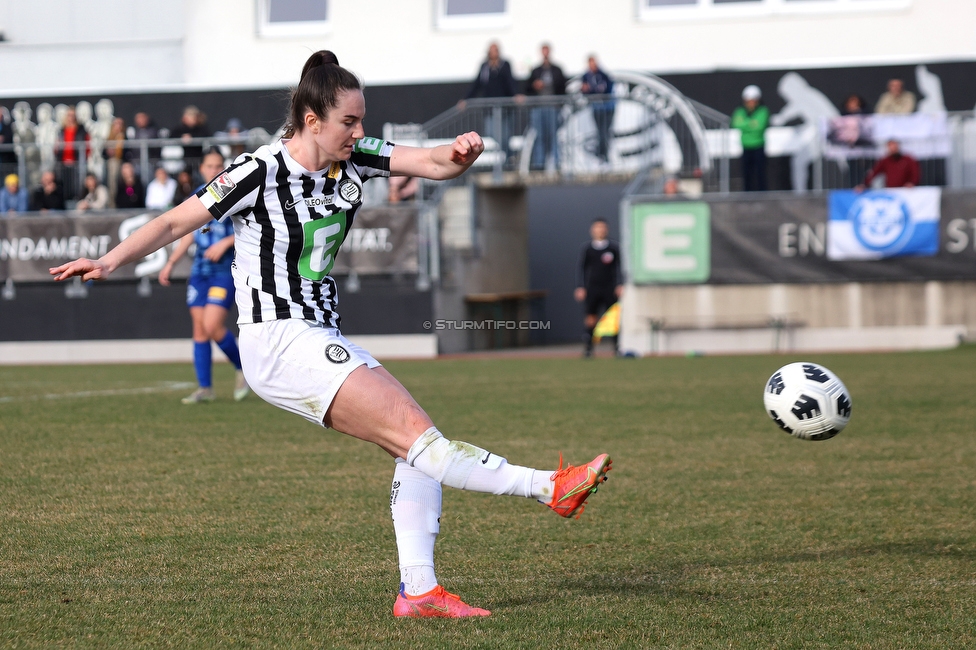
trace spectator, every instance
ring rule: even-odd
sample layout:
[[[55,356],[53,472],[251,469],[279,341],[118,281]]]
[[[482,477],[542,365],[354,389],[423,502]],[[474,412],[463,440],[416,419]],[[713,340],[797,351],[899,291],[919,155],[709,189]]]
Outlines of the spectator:
[[[165,168],[160,165],[156,167],[153,180],[148,185],[146,189],[145,204],[146,208],[151,209],[166,210],[173,206],[175,193],[177,186],[177,182],[169,176]]]
[[[209,136],[210,132],[205,125],[206,117],[196,106],[190,105],[184,109],[180,124],[172,131],[172,135],[182,140],[186,164],[191,167],[199,164],[203,154],[203,144],[192,144],[191,140]]]
[[[65,201],[63,189],[56,179],[54,172],[50,171],[44,171],[41,176],[41,185],[32,193],[32,209],[38,211],[61,210],[65,210]]]
[[[609,148],[612,135],[612,124],[615,111],[615,102],[612,97],[589,102],[597,130],[597,157],[604,163],[608,162]],[[588,71],[582,76],[581,93],[592,95],[611,95],[613,91],[613,82],[608,75],[599,68],[595,56],[588,57]]]
[[[741,132],[742,152],[742,171],[745,191],[763,191],[767,189],[766,173],[765,132],[769,124],[770,116],[769,109],[761,102],[762,92],[756,85],[749,85],[742,91],[742,104],[733,111],[731,118],[731,126]]]
[[[159,129],[150,115],[144,111],[140,111],[134,115],[133,126],[128,128],[127,133],[128,139],[135,140],[146,140],[155,139],[162,137]]]
[[[419,188],[419,180],[417,177],[403,176],[391,176],[388,181],[388,202],[395,203],[414,199]]]
[[[530,114],[530,123],[536,134],[531,153],[530,169],[541,170],[545,168],[547,158],[551,153],[555,168],[559,168],[559,156],[557,134],[560,105],[553,103],[532,107]],[[541,45],[542,63],[532,71],[527,83],[526,95],[542,97],[565,95],[566,79],[560,67],[552,63],[549,58],[551,49],[548,44]]]
[[[224,131],[219,131],[214,134],[215,137],[223,139],[228,142],[229,158],[232,161],[245,152],[245,146],[246,138],[243,132],[243,126],[241,121],[237,118],[231,118],[227,123]]]
[[[114,202],[120,170],[122,163],[131,159],[132,151],[126,147],[126,136],[127,130],[123,118],[115,116],[106,140],[105,152],[106,166],[106,176],[108,183],[107,189],[110,205]]]
[[[865,178],[864,183],[856,187],[856,191],[863,191],[866,185],[869,186],[876,176],[884,174],[885,178],[885,188],[909,188],[917,186],[920,182],[920,170],[918,162],[912,157],[901,152],[900,143],[893,139],[887,142],[887,156],[878,161]]]
[[[70,105],[64,115],[63,125],[59,134],[58,146],[60,151],[59,160],[62,166],[61,174],[63,182],[66,186],[65,191],[70,196],[74,196],[77,192],[77,177],[75,170],[79,162],[87,158],[87,144],[89,137],[84,127],[78,122],[75,107]]]
[[[499,44],[492,42],[488,49],[487,58],[483,63],[464,100],[458,103],[458,107],[463,110],[466,104],[465,100],[477,97],[484,98],[497,98],[514,97],[517,101],[522,97],[517,94],[518,89],[509,62],[501,58]],[[501,133],[496,133],[494,123],[490,111],[485,117],[485,134],[495,139],[505,152],[507,157],[510,152],[509,140],[511,136],[514,116],[512,107],[502,107],[502,120]]]
[[[14,132],[9,112],[6,107],[0,105],[0,174],[4,174],[16,170],[17,164],[17,157],[15,152],[12,148],[8,148],[14,143]]]
[[[15,174],[9,174],[5,177],[3,189],[0,189],[0,214],[5,214],[9,212],[27,212],[29,208],[28,194],[26,188],[20,186],[19,177]]]
[[[863,115],[867,114],[866,104],[863,98],[856,94],[850,94],[845,100],[841,109],[841,115],[845,116],[852,115]]]
[[[123,209],[141,208],[145,207],[145,192],[141,181],[135,172],[135,168],[131,162],[125,162],[121,165],[119,180],[115,200],[116,208]]]
[[[682,195],[679,179],[674,176],[669,176],[664,180],[663,193],[666,197],[672,197],[670,198],[678,197]]]
[[[164,129],[159,129],[150,115],[143,111],[136,113],[133,119],[133,126],[127,128],[126,135],[129,140],[151,140],[167,137],[169,133]],[[161,154],[159,147],[151,147],[148,151],[148,155],[150,159],[159,159]]]
[[[904,90],[904,85],[902,79],[890,79],[887,86],[887,92],[883,93],[879,99],[875,108],[875,112],[881,114],[910,114],[915,111],[916,99],[914,93]]]
[[[94,173],[87,173],[84,182],[84,187],[83,194],[76,206],[79,211],[94,210],[103,210],[109,207],[109,192],[105,185],[101,184]]]
[[[184,168],[177,173],[176,182],[176,188],[174,193],[173,204],[178,205],[195,193],[195,188],[190,171]]]

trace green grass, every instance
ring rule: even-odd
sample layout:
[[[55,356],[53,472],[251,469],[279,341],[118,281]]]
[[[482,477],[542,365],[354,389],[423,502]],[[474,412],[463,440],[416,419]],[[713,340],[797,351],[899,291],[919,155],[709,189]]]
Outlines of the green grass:
[[[187,389],[165,390],[169,382],[192,382],[189,365],[0,368],[0,647],[72,647],[777,648],[962,648],[976,643],[976,347],[945,352],[811,357],[842,377],[853,395],[853,419],[847,430],[828,442],[803,442],[781,433],[762,411],[761,390],[771,371],[796,358],[786,356],[642,359],[464,360],[388,363],[448,437],[476,443],[521,464],[554,468],[560,451],[575,464],[609,450],[615,469],[579,521],[561,519],[530,500],[446,491],[437,559],[440,582],[469,602],[494,611],[488,620],[397,621],[390,616],[398,575],[387,499],[393,462],[377,448],[319,428],[251,397],[240,405],[228,399],[233,379],[227,366],[217,367],[218,403],[189,407],[178,403]]]

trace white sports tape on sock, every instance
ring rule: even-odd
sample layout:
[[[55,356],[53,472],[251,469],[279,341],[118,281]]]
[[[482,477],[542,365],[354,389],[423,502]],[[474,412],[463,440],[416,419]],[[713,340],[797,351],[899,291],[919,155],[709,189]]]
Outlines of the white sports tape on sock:
[[[535,496],[533,489],[534,469],[508,464],[505,458],[465,442],[447,440],[435,428],[431,428],[420,437],[409,450],[407,457],[411,465],[442,484],[457,488],[481,492],[529,497]]]
[[[444,485],[460,489],[464,489],[471,474],[477,468],[483,468],[490,471],[500,467],[504,459],[476,446],[460,441],[449,441],[435,428],[430,428],[411,446],[407,456],[408,463]]]

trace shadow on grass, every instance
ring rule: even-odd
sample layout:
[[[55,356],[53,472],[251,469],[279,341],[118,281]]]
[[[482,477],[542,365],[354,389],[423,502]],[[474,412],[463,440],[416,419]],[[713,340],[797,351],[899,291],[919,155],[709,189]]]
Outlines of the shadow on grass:
[[[808,577],[785,572],[782,568],[787,565],[819,563],[836,564],[866,558],[877,558],[879,567],[887,564],[885,558],[942,558],[970,562],[976,559],[976,550],[969,539],[961,541],[923,539],[907,541],[857,545],[816,551],[810,550],[779,555],[773,554],[748,558],[717,558],[708,561],[692,562],[663,561],[649,566],[633,566],[616,571],[589,567],[586,571],[562,578],[554,577],[550,584],[559,595],[544,589],[521,595],[510,595],[495,601],[495,607],[518,607],[549,602],[555,597],[578,597],[587,595],[646,596],[674,596],[681,592],[700,601],[741,599],[742,594],[709,589],[701,583],[712,579],[719,583],[759,584],[797,581],[808,582]],[[767,572],[754,567],[782,567]]]

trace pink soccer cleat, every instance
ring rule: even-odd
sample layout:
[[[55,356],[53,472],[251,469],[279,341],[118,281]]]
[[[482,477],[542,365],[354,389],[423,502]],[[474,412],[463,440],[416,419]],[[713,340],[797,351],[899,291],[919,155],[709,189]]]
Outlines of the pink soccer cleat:
[[[405,584],[401,583],[399,592],[393,608],[394,617],[412,617],[416,618],[435,617],[460,618],[489,616],[491,611],[471,606],[461,601],[460,597],[447,591],[439,585],[427,593],[416,596],[406,596],[404,589]]]
[[[612,461],[608,454],[601,454],[586,465],[576,467],[572,465],[562,468],[563,459],[561,455],[559,469],[550,477],[554,482],[553,497],[548,506],[557,513],[564,517],[578,517],[583,511],[587,499],[590,494],[597,492],[600,483],[605,482],[607,473],[611,468]]]

